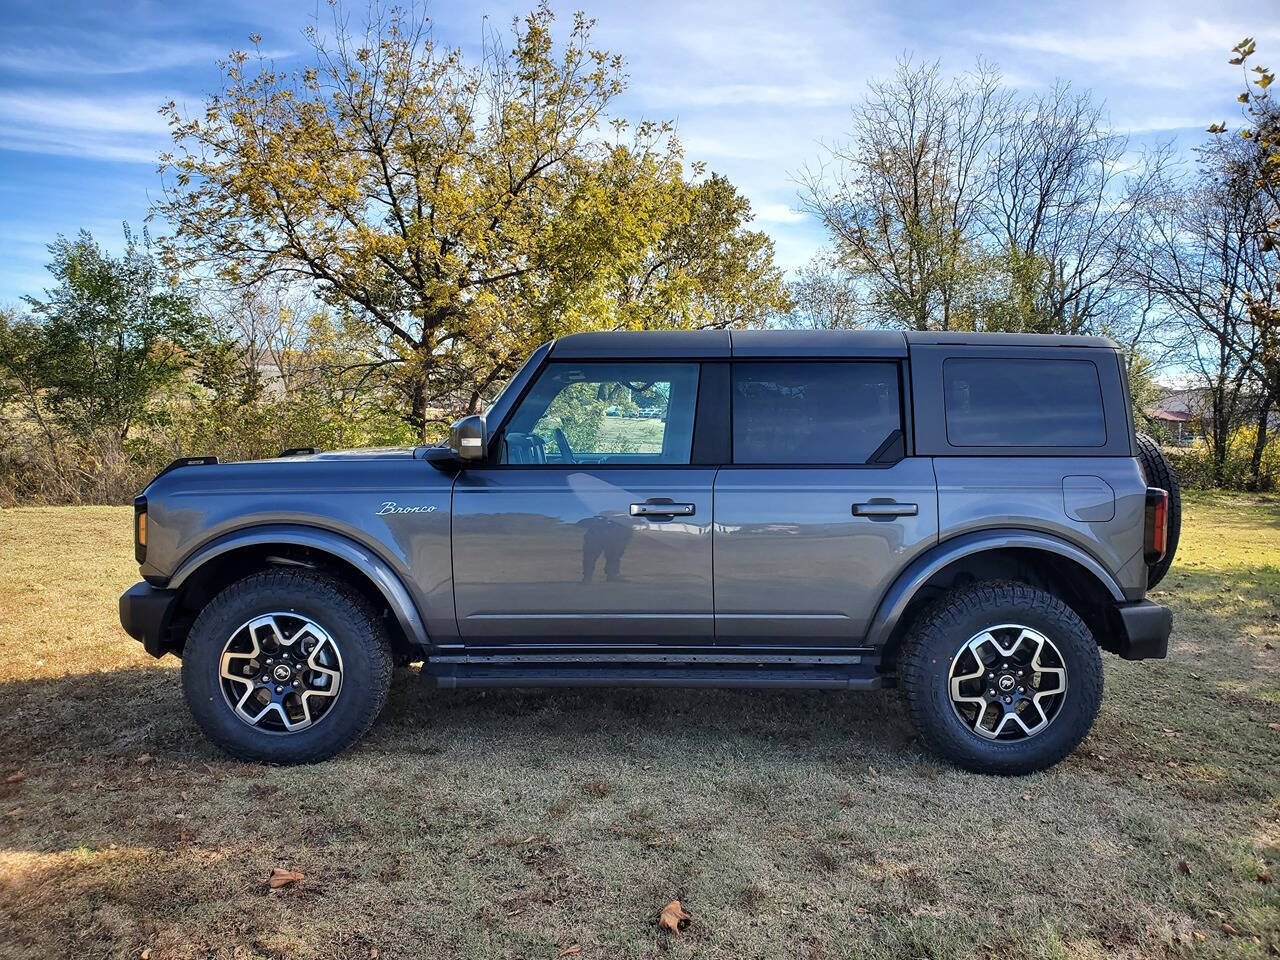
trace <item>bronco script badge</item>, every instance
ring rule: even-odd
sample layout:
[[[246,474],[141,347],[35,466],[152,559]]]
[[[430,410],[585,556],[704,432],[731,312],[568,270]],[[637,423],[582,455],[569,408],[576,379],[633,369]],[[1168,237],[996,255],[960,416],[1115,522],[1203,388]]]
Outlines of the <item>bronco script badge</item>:
[[[398,504],[394,501],[383,501],[375,515],[380,516],[394,514],[431,513],[437,510],[436,505],[402,505]]]

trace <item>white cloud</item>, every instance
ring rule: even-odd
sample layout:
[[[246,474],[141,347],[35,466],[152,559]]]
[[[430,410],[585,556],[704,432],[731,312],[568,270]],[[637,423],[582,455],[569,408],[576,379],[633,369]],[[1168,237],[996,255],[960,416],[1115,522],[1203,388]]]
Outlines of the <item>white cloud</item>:
[[[801,222],[807,219],[807,214],[796,210],[787,204],[776,203],[762,203],[752,208],[756,219],[759,223],[780,224]]]
[[[975,40],[1100,64],[1123,63],[1135,60],[1160,60],[1175,61],[1188,55],[1216,51],[1224,54],[1242,37],[1238,30],[1220,24],[1214,25],[1202,20],[1176,26],[1167,19],[1156,22],[1132,22],[1122,25],[1109,20],[1104,30],[1095,32],[1075,30],[1048,30],[1017,33],[973,34]]]
[[[1258,38],[1260,47],[1280,43],[1280,31],[1270,27],[1258,30],[1256,24],[1232,24],[1224,19],[1212,23],[1199,19],[1186,21],[1167,11],[1160,19],[1098,17],[1081,30],[1070,26],[1041,30],[994,32],[970,31],[966,35],[970,43],[993,46],[1023,56],[1028,55],[1074,61],[1074,65],[1056,64],[1057,72],[1067,74],[1084,86],[1097,87],[1102,76],[1121,77],[1134,86],[1158,90],[1195,90],[1232,82],[1226,61],[1233,46],[1250,31]]]
[[[170,97],[160,94],[105,95],[94,97],[29,90],[25,91],[0,91],[0,147],[19,151],[136,162],[154,163],[168,141],[168,126],[157,110]]]
[[[740,83],[714,84],[690,87],[650,84],[636,84],[633,88],[638,97],[656,106],[671,105],[679,108],[736,106],[749,104],[775,106],[803,107],[850,103],[861,93],[861,87],[836,82],[790,83]]]
[[[194,64],[208,64],[229,52],[205,43],[188,44],[163,42],[143,42],[112,50],[87,50],[83,48],[63,45],[25,45],[0,48],[0,68],[28,74],[64,76],[69,74],[118,75],[133,74]]]

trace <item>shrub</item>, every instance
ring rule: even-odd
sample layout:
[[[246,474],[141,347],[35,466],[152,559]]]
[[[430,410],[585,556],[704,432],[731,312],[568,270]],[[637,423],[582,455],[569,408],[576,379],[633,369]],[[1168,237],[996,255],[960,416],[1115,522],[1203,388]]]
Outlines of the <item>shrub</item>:
[[[1165,450],[1183,487],[1205,489],[1214,487],[1214,460],[1211,444],[1199,439],[1193,447]],[[1257,427],[1247,426],[1233,431],[1229,436],[1222,474],[1222,487],[1228,489],[1247,490],[1251,483],[1251,460],[1257,436]],[[1269,436],[1263,453],[1256,490],[1274,490],[1280,482],[1280,437],[1274,433]]]

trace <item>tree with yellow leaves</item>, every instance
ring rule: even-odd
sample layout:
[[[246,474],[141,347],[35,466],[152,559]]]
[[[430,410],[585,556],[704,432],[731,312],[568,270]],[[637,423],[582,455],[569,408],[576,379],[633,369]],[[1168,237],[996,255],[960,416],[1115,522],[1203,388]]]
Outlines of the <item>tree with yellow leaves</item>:
[[[406,418],[426,437],[441,420],[483,404],[537,342],[579,329],[753,325],[790,306],[769,238],[749,229],[750,207],[729,182],[695,164],[686,175],[680,146],[669,124],[646,122],[633,127],[607,114],[626,82],[622,58],[591,46],[592,22],[578,14],[562,44],[553,37],[554,15],[545,3],[514,24],[511,47],[490,33],[478,65],[435,43],[429,19],[374,6],[361,36],[350,31],[337,5],[330,39],[310,28],[311,55],[304,69],[282,73],[262,57],[238,52],[222,63],[225,90],[211,96],[197,115],[166,105],[175,147],[163,160],[166,193],[153,212],[174,227],[166,247],[172,265],[234,286],[294,278],[367,324],[367,354],[359,365],[401,395]]]

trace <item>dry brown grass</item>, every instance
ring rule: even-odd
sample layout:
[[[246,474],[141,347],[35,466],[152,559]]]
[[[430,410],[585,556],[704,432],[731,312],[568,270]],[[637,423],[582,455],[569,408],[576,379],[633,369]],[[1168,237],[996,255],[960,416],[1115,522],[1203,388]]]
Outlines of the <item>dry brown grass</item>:
[[[334,957],[552,957],[579,943],[584,957],[884,957],[1275,956],[1280,943],[1280,729],[1280,571],[1280,504],[1204,495],[1191,501],[1181,560],[1162,593],[1179,615],[1172,659],[1133,665],[1107,657],[1107,695],[1094,733],[1077,754],[1048,773],[1014,781],[961,774],[920,751],[892,692],[869,695],[703,691],[433,692],[401,673],[384,717],[361,745],[336,761],[299,770],[229,762],[201,738],[184,710],[172,661],[152,662],[116,625],[115,597],[134,580],[127,508],[60,508],[0,511],[0,957],[48,957]],[[696,919],[678,939],[656,929],[659,910],[678,898]],[[304,871],[300,885],[269,893],[266,880],[276,865]]]

